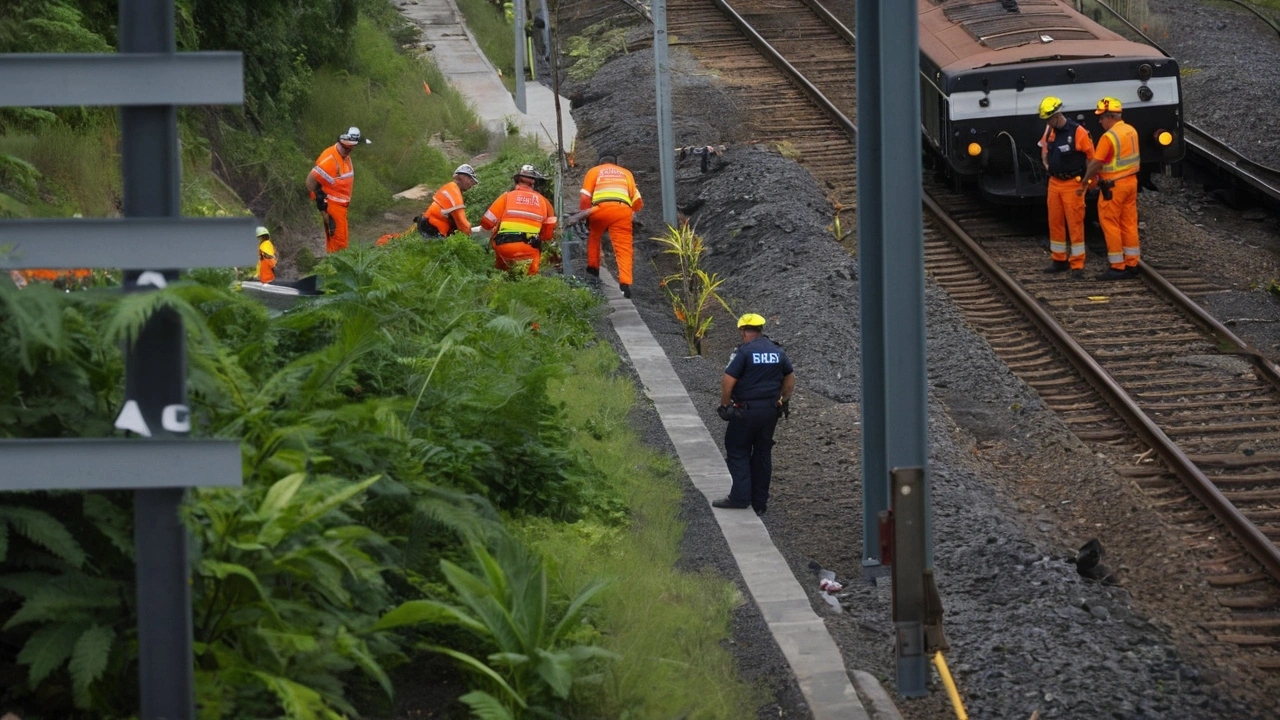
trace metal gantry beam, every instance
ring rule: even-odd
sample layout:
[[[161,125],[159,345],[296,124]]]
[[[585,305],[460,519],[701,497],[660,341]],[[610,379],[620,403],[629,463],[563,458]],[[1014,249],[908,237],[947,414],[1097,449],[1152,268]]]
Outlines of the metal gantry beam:
[[[93,267],[160,268],[231,267],[244,264],[245,258],[252,257],[255,218],[171,218],[11,220],[0,225],[0,269]]]
[[[207,105],[243,104],[243,59],[239,52],[202,52],[177,54],[162,53],[110,54],[0,54],[0,106],[15,107]]]
[[[109,490],[171,487],[175,477],[181,477],[185,487],[239,487],[242,458],[239,441],[205,440],[161,441],[144,443],[129,439],[41,439],[37,440],[0,440],[0,453],[4,466],[4,477],[0,481],[0,491],[65,490]],[[49,473],[50,459],[56,457],[58,472]]]

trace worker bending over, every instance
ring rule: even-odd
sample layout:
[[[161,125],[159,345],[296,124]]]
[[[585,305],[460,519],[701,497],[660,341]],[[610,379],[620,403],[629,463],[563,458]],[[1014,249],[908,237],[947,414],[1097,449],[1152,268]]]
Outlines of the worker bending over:
[[[419,233],[427,238],[446,237],[455,232],[471,235],[472,229],[466,215],[463,193],[480,183],[475,171],[471,164],[463,164],[455,170],[452,181],[448,182],[435,193],[429,207],[425,213],[415,219]]]
[[[538,181],[547,179],[534,166],[525,164],[513,176],[514,188],[498,197],[484,214],[480,224],[483,229],[493,231],[491,245],[495,253],[495,268],[508,271],[516,262],[529,261],[528,275],[536,275],[538,271],[542,244],[552,238],[557,224],[553,206],[535,187]]]

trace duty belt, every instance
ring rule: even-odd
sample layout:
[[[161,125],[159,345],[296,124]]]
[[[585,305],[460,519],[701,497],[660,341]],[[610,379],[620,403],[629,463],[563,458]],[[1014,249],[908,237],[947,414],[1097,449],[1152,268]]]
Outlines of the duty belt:
[[[630,206],[629,202],[617,199],[604,199],[594,203],[594,205],[597,205],[605,203],[618,203]]]
[[[1062,180],[1079,180],[1083,173],[1081,170],[1081,172],[1054,173],[1050,175],[1054,178]]]
[[[506,233],[500,233],[494,236],[492,241],[495,246],[513,243],[524,243],[529,245],[536,250],[540,250],[542,246],[542,241],[535,235],[529,235],[522,233],[517,233],[510,232]]]

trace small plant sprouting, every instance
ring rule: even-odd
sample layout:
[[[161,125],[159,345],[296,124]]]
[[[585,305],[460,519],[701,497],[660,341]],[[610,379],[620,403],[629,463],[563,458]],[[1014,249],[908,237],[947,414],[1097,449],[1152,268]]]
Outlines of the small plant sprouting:
[[[684,335],[691,355],[701,355],[701,341],[712,324],[714,307],[717,303],[732,315],[731,309],[715,290],[724,282],[714,273],[709,274],[700,268],[701,259],[706,250],[702,237],[696,234],[686,221],[677,229],[669,226],[666,234],[652,238],[664,247],[663,253],[676,256],[678,271],[664,278],[659,284],[666,292],[672,303],[674,313],[684,326]],[[678,289],[673,289],[673,284],[679,284]]]

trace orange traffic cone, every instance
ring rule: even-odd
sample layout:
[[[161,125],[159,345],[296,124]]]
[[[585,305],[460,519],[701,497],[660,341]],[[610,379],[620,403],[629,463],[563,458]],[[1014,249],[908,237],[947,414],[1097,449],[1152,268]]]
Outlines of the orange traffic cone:
[[[431,90],[429,86],[426,81],[423,81],[423,83],[424,89],[427,95],[431,95]]]

